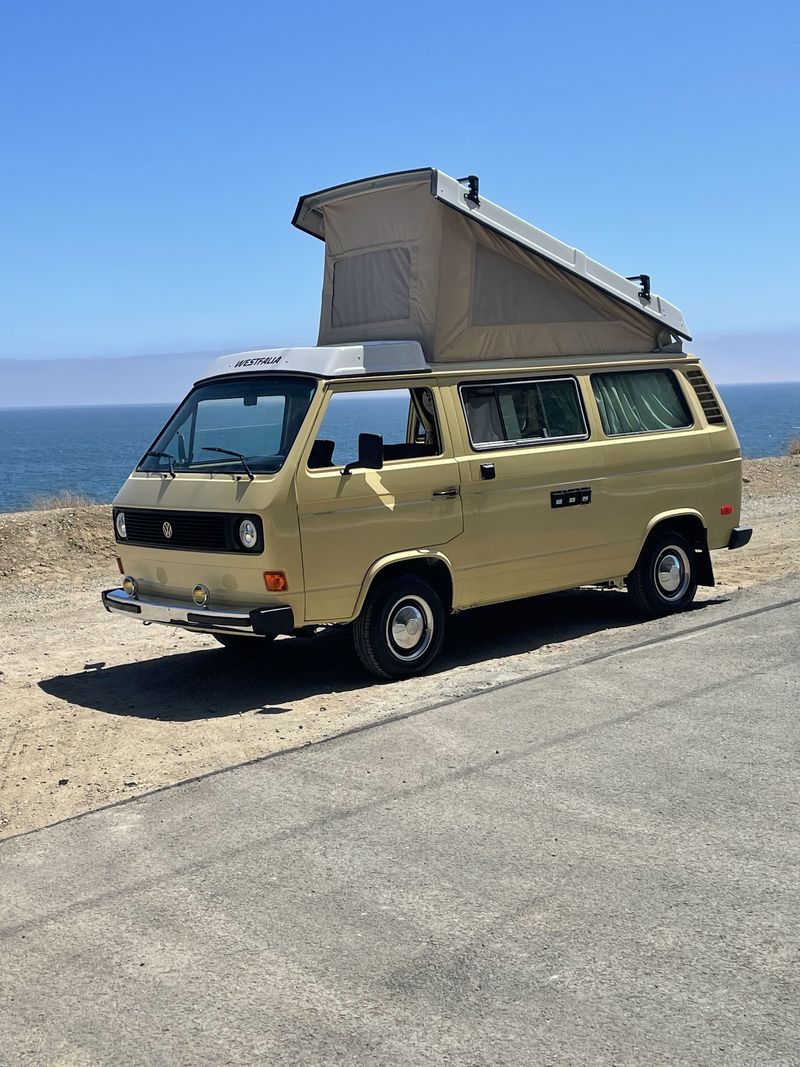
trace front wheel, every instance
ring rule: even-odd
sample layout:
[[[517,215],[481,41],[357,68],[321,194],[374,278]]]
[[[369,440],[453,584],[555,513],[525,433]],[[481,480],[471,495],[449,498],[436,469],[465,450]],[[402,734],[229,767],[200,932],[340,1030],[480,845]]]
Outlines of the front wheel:
[[[687,607],[694,598],[698,582],[695,546],[678,531],[667,531],[651,538],[645,545],[634,569],[627,579],[627,587],[638,609],[644,614],[651,617],[675,613]]]
[[[354,623],[353,633],[356,652],[363,665],[375,676],[382,679],[393,679],[413,676],[423,672],[438,655],[444,639],[446,615],[442,600],[435,588],[422,578],[410,575],[389,580],[371,592],[361,613]]]

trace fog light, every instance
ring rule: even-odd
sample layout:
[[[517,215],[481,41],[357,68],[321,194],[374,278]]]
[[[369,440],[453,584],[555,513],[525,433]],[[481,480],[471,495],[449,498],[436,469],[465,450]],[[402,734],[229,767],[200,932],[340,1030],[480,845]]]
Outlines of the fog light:
[[[130,597],[136,597],[138,593],[138,584],[134,577],[129,576],[125,576],[122,581],[122,590]]]
[[[249,519],[245,519],[240,522],[238,530],[239,540],[244,548],[251,550],[257,545],[258,539],[258,531],[254,522]]]
[[[117,515],[115,521],[115,525],[118,536],[122,539],[125,539],[127,535],[126,526],[125,515],[123,511],[120,511]]]
[[[192,590],[192,598],[194,603],[199,607],[204,607],[207,603],[209,599],[209,590],[203,584],[196,584]]]

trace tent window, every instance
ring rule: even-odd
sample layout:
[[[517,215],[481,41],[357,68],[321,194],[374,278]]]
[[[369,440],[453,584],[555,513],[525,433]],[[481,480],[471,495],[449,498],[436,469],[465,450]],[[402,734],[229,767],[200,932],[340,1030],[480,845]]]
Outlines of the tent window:
[[[688,428],[694,423],[673,371],[659,370],[617,372],[592,375],[592,385],[604,431],[609,436],[663,431]]]
[[[409,320],[410,314],[410,290],[411,256],[408,247],[393,247],[340,258],[334,262],[331,315],[331,327],[337,328],[374,323]]]
[[[461,393],[471,441],[476,449],[513,445],[517,446],[538,442],[582,438],[588,437],[587,426],[575,379],[543,379],[535,381],[461,386]]]
[[[471,307],[471,322],[473,326],[487,326],[586,322],[606,320],[610,317],[574,293],[568,285],[542,276],[532,265],[517,262],[481,245],[476,245]]]

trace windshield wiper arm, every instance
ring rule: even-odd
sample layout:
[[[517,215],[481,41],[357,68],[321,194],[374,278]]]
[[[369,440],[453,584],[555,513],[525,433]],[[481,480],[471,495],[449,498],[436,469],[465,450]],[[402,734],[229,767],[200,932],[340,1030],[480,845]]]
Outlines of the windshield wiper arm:
[[[169,476],[173,478],[176,476],[174,468],[174,457],[170,454],[166,452],[155,450],[150,450],[145,453],[145,457],[150,456],[158,458],[167,458],[169,462]]]
[[[232,456],[239,459],[248,476],[251,481],[254,480],[254,475],[246,460],[245,456],[240,452],[218,447],[204,447],[203,451],[209,451]]]

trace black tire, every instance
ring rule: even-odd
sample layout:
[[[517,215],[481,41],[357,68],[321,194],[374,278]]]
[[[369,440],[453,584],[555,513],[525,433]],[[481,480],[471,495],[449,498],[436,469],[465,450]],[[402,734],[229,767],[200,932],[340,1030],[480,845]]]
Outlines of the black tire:
[[[652,536],[645,544],[635,567],[626,580],[627,588],[638,610],[648,617],[664,616],[684,610],[694,599],[698,582],[697,563],[698,559],[695,547],[686,537],[676,531],[666,530]]]
[[[409,677],[423,672],[433,661],[441,649],[445,634],[446,614],[442,599],[434,587],[425,580],[414,575],[401,575],[377,586],[369,595],[366,603],[353,628],[354,643],[358,657],[368,671],[382,680]]]
[[[214,639],[230,651],[245,653],[263,649],[263,642],[271,642],[275,639],[274,635],[260,635],[256,637],[234,634],[215,634],[212,635]]]

